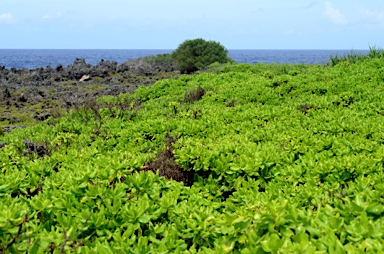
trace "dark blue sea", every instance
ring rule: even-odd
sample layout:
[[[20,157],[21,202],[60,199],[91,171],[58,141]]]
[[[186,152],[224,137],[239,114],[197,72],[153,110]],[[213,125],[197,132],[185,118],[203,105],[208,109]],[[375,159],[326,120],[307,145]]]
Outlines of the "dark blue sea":
[[[0,66],[4,66],[8,69],[14,68],[19,69],[25,68],[32,69],[50,66],[54,68],[59,65],[67,66],[73,63],[76,58],[84,58],[88,64],[97,65],[101,60],[115,61],[120,64],[126,61],[146,56],[166,53],[170,53],[174,50],[93,50],[79,50],[66,49],[62,50],[58,49],[0,49]],[[278,63],[301,64],[323,64],[329,61],[331,56],[342,55],[350,53],[350,50],[229,50],[228,56],[238,63],[249,63],[254,64],[262,62],[265,63]],[[353,52],[366,54],[369,50],[356,50]]]

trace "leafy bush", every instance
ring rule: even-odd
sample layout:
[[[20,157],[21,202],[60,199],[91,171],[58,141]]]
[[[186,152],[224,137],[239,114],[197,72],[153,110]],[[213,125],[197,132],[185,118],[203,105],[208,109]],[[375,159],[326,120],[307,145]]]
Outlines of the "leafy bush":
[[[228,50],[223,46],[219,43],[214,41],[206,41],[203,39],[199,38],[192,40],[187,40],[180,44],[176,50],[172,54],[178,65],[179,69],[182,73],[190,73],[194,72],[203,67],[206,67],[215,62],[222,63],[226,63],[232,60],[227,56]]]

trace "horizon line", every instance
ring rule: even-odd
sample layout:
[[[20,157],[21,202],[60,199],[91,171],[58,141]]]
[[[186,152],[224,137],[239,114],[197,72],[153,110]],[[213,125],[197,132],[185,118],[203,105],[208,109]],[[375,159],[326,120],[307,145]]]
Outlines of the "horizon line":
[[[0,50],[151,50],[168,51],[172,51],[177,49],[168,49],[158,48],[160,49],[150,48],[145,49],[143,48],[127,48],[125,49],[119,48],[114,49],[108,48],[60,48],[0,48]],[[339,50],[348,51],[369,51],[369,48],[367,49],[320,49],[316,48],[312,49],[251,49],[233,48],[231,49],[227,49],[228,51],[233,50],[256,50],[277,51],[298,51],[296,50],[305,51],[335,51]]]

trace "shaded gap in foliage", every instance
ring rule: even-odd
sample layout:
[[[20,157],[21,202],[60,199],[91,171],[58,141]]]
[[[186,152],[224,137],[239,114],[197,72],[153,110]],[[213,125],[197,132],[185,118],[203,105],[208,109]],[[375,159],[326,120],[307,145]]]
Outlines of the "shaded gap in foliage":
[[[183,182],[187,186],[192,186],[194,178],[194,170],[186,170],[182,167],[176,163],[175,158],[173,152],[174,149],[172,145],[177,141],[169,136],[167,138],[166,147],[163,151],[159,153],[157,157],[151,162],[144,165],[144,171],[151,171],[155,173],[158,172],[160,176],[166,177],[168,179],[172,179],[179,182]]]

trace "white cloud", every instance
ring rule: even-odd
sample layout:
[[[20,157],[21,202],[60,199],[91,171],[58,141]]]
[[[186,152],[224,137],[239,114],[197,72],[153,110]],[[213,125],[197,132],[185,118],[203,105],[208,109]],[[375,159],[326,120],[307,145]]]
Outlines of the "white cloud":
[[[286,36],[290,36],[295,35],[296,31],[293,29],[289,29],[285,31],[284,34]]]
[[[340,25],[346,25],[348,22],[347,18],[337,9],[332,6],[334,5],[330,2],[329,1],[325,2],[325,11],[324,13],[326,17],[328,17],[329,20],[335,24]]]
[[[41,18],[46,21],[49,20],[53,19],[53,17],[49,15],[46,15]]]
[[[377,11],[364,8],[361,8],[361,12],[362,12],[364,16],[371,18],[374,18],[376,22],[378,22],[384,25],[384,11]]]
[[[0,23],[4,23],[11,24],[15,22],[15,20],[12,14],[8,13],[3,13],[5,14],[0,14]]]
[[[53,15],[47,14],[42,17],[42,20],[46,21],[55,20],[62,18],[63,16],[61,12],[62,11],[59,11],[54,14]]]

